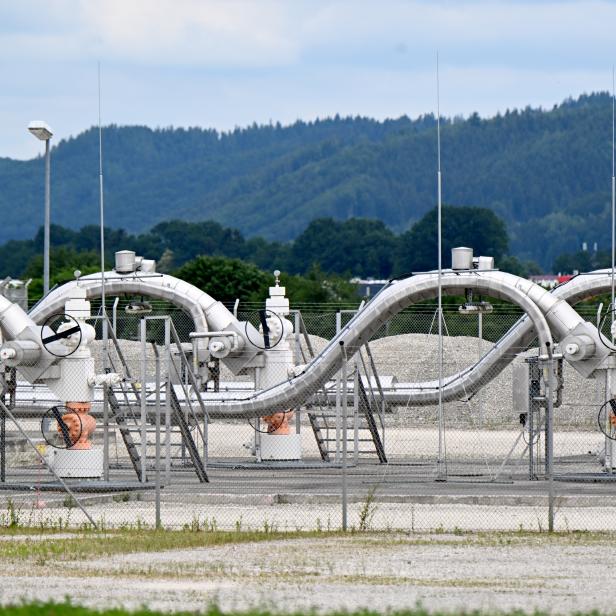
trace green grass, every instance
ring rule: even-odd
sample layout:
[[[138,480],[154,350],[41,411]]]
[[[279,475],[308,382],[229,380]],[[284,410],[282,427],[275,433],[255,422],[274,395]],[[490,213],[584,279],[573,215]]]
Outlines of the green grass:
[[[26,533],[21,537],[22,532],[11,529],[10,532],[0,531],[0,535],[13,535],[14,539],[0,541],[0,562],[33,560],[38,564],[44,564],[49,560],[58,561],[83,560],[99,556],[108,556],[121,553],[150,552],[216,546],[228,544],[317,537],[326,535],[322,532],[235,531],[174,530],[123,530],[104,533],[93,531],[71,534],[65,537],[56,537],[56,533],[43,533],[44,538],[28,539],[33,533]],[[333,532],[326,536],[333,536]]]
[[[489,547],[540,544],[578,545],[599,543],[613,545],[616,541],[616,533],[583,532],[541,533],[526,531],[469,533],[459,531],[415,534],[376,532],[371,533],[332,531],[309,531],[283,532],[274,530],[242,531],[225,531],[201,529],[170,530],[132,529],[102,532],[93,530],[64,532],[60,535],[56,529],[42,530],[22,528],[0,528],[0,539],[3,535],[7,540],[0,540],[0,562],[31,562],[38,565],[43,565],[50,561],[61,562],[140,552],[154,552],[218,546],[229,544],[281,540],[347,537],[356,544],[405,545],[443,545]]]

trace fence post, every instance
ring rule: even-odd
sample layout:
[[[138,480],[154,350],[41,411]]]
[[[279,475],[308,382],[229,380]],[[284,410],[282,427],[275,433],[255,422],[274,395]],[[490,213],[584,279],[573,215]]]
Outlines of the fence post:
[[[103,388],[103,477],[104,481],[109,481],[109,445],[110,441],[109,436],[109,407],[107,386],[104,384]],[[103,309],[102,314],[102,328],[103,350],[102,356],[103,364],[103,372],[106,373],[109,371],[109,357],[108,334],[108,319],[105,311]]]
[[[170,323],[170,319],[165,319],[164,346],[165,344],[165,483],[169,485],[171,478],[171,410],[170,406],[172,382],[171,381],[171,353],[170,346],[171,342]]]
[[[343,361],[341,370],[342,382],[342,474],[342,530],[346,532],[348,524],[347,466],[347,422],[348,400],[348,386],[347,359],[346,350],[344,346],[344,341],[340,341],[341,352]]]
[[[147,368],[146,363],[147,359],[146,334],[147,323],[145,318],[142,318],[140,322],[141,361],[141,392],[140,401],[141,413],[140,417],[141,421],[141,466],[140,481],[146,483],[147,449],[147,410],[146,406],[147,402]]]
[[[161,527],[161,511],[160,492],[161,488],[160,481],[160,467],[161,445],[161,436],[160,432],[161,424],[161,419],[160,415],[161,411],[160,399],[161,395],[160,364],[160,357],[158,352],[156,352],[155,363],[156,398],[155,417],[155,425],[156,431],[155,446],[156,450],[155,465],[155,527],[158,531]]]
[[[553,406],[552,385],[553,363],[553,355],[551,346],[549,342],[546,343],[548,356],[547,369],[547,378],[545,383],[546,399],[546,470],[548,482],[548,528],[549,532],[554,532],[554,494],[553,471]]]
[[[6,479],[6,415],[2,407],[0,407],[0,482],[4,483]],[[3,403],[5,402],[5,395],[3,394],[1,398]],[[6,384],[7,389],[9,384]]]

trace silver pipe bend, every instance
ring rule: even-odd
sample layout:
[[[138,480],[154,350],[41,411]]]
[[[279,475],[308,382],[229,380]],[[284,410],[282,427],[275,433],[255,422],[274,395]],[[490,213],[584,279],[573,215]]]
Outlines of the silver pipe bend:
[[[217,412],[232,416],[257,416],[298,406],[314,393],[340,368],[342,361],[340,347],[343,342],[349,357],[373,336],[382,324],[396,314],[415,302],[433,298],[437,293],[437,277],[433,274],[421,274],[406,279],[393,282],[381,291],[363,310],[359,312],[306,368],[303,373],[271,388],[241,399],[217,401]],[[500,272],[498,276],[484,276],[479,273],[462,273],[444,272],[442,279],[443,294],[459,295],[462,289],[471,288],[497,298],[508,300],[517,305],[528,314],[532,325],[538,333],[542,354],[553,342],[549,326],[544,316],[531,297],[530,288],[520,288],[515,284],[520,278]],[[444,401],[455,399],[469,389],[463,384],[446,381]],[[412,402],[416,404],[433,404],[439,392],[423,390],[415,393]],[[475,371],[474,385],[483,384],[481,379],[488,376],[486,371]]]
[[[107,294],[112,295],[139,294],[169,301],[188,312],[192,318],[197,332],[205,332],[209,329],[222,330],[231,322],[237,319],[219,302],[215,300],[209,295],[188,282],[166,274],[144,276],[137,274],[121,276],[114,272],[105,272],[105,289]],[[65,284],[53,291],[30,312],[30,317],[39,324],[51,315],[64,311],[64,304],[72,289],[78,285],[86,289],[87,299],[100,298],[102,289],[101,273],[96,273]]]

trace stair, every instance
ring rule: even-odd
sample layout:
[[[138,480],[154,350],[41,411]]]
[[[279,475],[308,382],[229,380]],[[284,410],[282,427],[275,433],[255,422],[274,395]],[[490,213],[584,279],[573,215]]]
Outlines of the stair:
[[[132,465],[138,477],[141,478],[142,468],[141,460],[143,444],[140,401],[140,397],[135,397],[134,392],[126,392],[124,383],[116,386],[108,388],[109,407],[117,425]],[[190,425],[186,419],[184,410],[181,406],[172,386],[170,392],[170,403],[171,417],[170,438],[175,448],[180,447],[187,452],[191,464],[200,482],[205,483],[208,479],[203,462],[192,434]],[[156,431],[155,425],[146,418],[145,432],[146,436],[146,470],[155,468],[155,453],[148,453],[157,442],[147,437]],[[187,461],[186,455],[171,455],[169,459]],[[161,444],[164,445],[166,435],[163,421],[161,428]],[[164,401],[165,392],[161,391],[160,398]],[[150,406],[147,413],[150,417],[153,411]],[[173,434],[179,435],[180,439],[173,439]]]
[[[170,412],[170,426],[169,439],[175,447],[181,447],[182,453],[187,452],[192,466],[200,482],[204,483],[209,481],[204,464],[192,434],[192,428],[187,419],[188,415],[194,417],[194,410],[188,396],[186,402],[188,408],[182,408],[173,386],[164,380],[157,385],[159,390],[149,391],[137,388],[132,379],[128,365],[125,360],[112,327],[110,326],[110,337],[115,347],[116,353],[121,366],[115,366],[110,355],[111,371],[126,375],[126,381],[106,388],[111,414],[117,425],[132,465],[138,477],[142,478],[142,450],[145,444],[145,469],[155,468],[156,456],[148,454],[148,449],[157,442],[148,440],[148,434],[157,431],[153,422],[148,424],[148,418],[155,413],[151,405],[146,405],[146,427],[142,425],[141,412],[142,395],[148,396],[155,393],[163,404],[168,393]],[[179,359],[171,358],[171,367],[179,377],[184,371],[191,377],[194,384],[191,368],[183,354]],[[160,431],[162,443],[168,437],[163,424]],[[177,456],[169,456],[171,460],[187,461],[185,455]],[[179,345],[177,334],[171,323],[171,332]],[[173,439],[173,434],[178,434],[180,439]],[[145,432],[145,443],[142,438]]]
[[[353,408],[349,408],[349,412],[346,419],[347,447],[347,457],[377,457],[380,463],[386,463],[387,459],[381,437],[374,416],[374,404],[370,399],[360,378],[358,381],[358,415],[355,419]],[[334,461],[336,450],[336,410],[331,407],[322,407],[317,411],[308,412],[309,419],[322,460],[328,462]],[[343,425],[343,419],[339,418],[340,439],[342,439]],[[338,451],[342,452],[342,441]]]

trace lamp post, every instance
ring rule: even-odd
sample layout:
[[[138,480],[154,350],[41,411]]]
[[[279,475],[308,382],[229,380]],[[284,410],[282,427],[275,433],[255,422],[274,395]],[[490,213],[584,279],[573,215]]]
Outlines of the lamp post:
[[[49,142],[53,134],[51,129],[44,121],[32,121],[28,126],[28,130],[36,137],[40,140],[45,141],[45,208],[44,231],[44,261],[43,284],[43,292],[45,296],[49,292],[50,264],[50,146]]]

